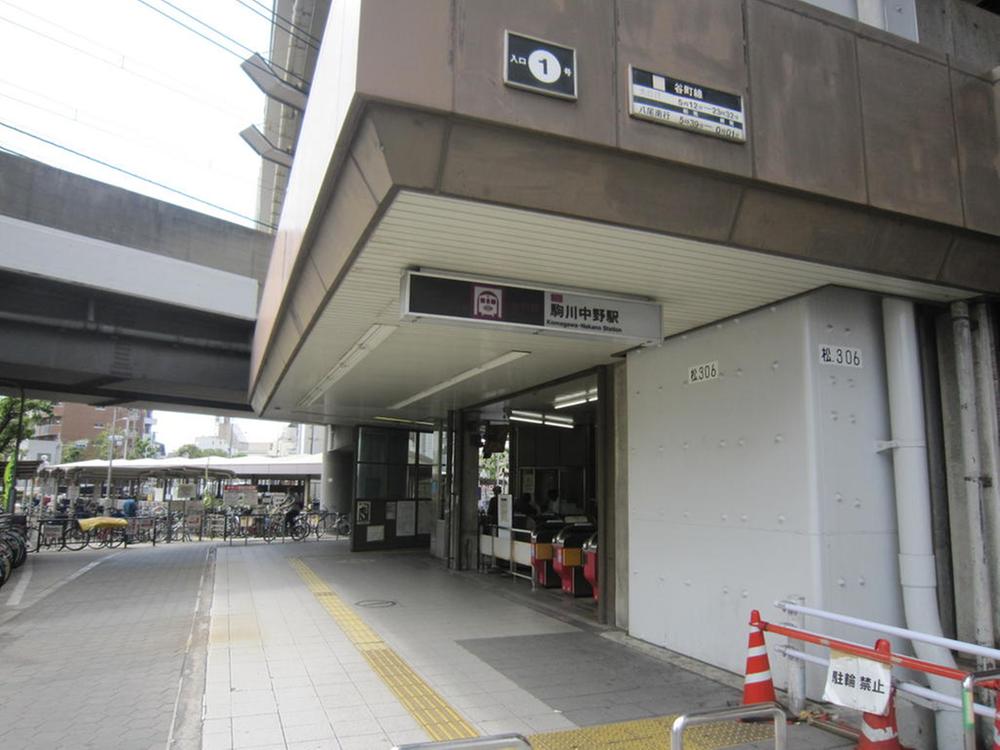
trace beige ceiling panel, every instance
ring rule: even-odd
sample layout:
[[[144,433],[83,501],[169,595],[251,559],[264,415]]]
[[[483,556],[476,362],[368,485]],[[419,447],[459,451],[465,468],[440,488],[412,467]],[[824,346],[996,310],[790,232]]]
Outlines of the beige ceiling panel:
[[[625,341],[530,334],[481,326],[444,325],[400,320],[399,291],[402,274],[408,268],[421,267],[565,288],[575,288],[645,297],[662,304],[665,334],[674,334],[826,285],[835,284],[942,302],[967,296],[958,290],[596,223],[419,193],[403,192],[397,196],[310,331],[283,378],[269,412],[270,416],[344,422],[393,415],[419,419],[443,415],[447,410],[496,398],[606,362],[630,345]],[[531,355],[471,377],[396,411],[388,407],[504,354],[519,350]],[[356,344],[376,323],[397,328],[355,365],[351,358]],[[308,404],[306,397],[345,357],[353,362],[327,390]]]

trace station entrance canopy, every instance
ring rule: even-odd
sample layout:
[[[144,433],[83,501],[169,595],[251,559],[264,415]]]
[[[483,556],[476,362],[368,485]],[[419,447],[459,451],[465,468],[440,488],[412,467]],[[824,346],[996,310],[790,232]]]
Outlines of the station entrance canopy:
[[[115,460],[111,463],[115,480],[158,478],[202,478],[207,476],[213,479],[235,477],[278,477],[282,478],[303,477],[318,477],[321,473],[321,456],[317,454],[275,458],[263,456],[185,458],[141,459]],[[108,470],[108,461],[95,459],[84,461],[43,466],[37,470],[43,475],[63,476],[78,482],[87,480],[100,481],[106,478]]]
[[[939,303],[1000,292],[1000,226],[993,203],[1000,177],[976,169],[996,154],[995,124],[988,78],[950,70],[948,59],[929,59],[921,75],[894,61],[914,45],[885,33],[875,43],[857,25],[795,3],[635,3],[628,6],[546,4],[426,2],[412,6],[371,0],[332,6],[326,34],[340,41],[321,49],[260,307],[251,361],[251,402],[258,415],[283,420],[348,424],[378,419],[424,421],[609,362],[645,339],[547,335],[549,323],[519,328],[453,314],[440,326],[404,306],[406,278],[415,271],[450,275],[468,284],[630,300],[659,307],[661,334],[667,337],[826,286],[842,286]],[[927,110],[928,85],[941,101],[955,100],[955,111]],[[841,71],[832,91],[828,70]]]

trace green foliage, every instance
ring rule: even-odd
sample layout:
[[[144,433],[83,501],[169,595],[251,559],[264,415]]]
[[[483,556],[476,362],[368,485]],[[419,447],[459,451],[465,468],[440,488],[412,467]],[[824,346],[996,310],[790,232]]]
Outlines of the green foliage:
[[[480,478],[488,481],[493,484],[504,483],[508,480],[509,470],[509,452],[493,453],[489,458],[481,459],[480,464]]]
[[[7,458],[12,454],[17,440],[18,424],[20,413],[20,398],[0,396],[0,457]],[[24,410],[22,438],[26,440],[33,437],[35,428],[39,422],[52,415],[53,406],[51,402],[34,399],[26,399],[24,403]]]
[[[196,458],[201,456],[201,450],[194,444],[184,444],[171,455],[181,457]]]
[[[135,441],[129,448],[128,455],[129,459],[155,458],[157,455],[157,448],[154,442],[149,437],[141,437]]]
[[[61,457],[61,463],[71,463],[83,460],[86,447],[76,443],[73,443],[63,446]]]
[[[218,449],[200,449],[194,444],[184,444],[171,455],[179,457],[195,458],[199,458],[211,456],[224,457],[229,457],[226,451]]]

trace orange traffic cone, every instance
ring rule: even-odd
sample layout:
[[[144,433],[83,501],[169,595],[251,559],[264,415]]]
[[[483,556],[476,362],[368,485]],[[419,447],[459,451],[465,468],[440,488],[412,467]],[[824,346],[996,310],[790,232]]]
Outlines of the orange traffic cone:
[[[895,710],[895,689],[890,695],[888,712],[885,716],[869,713],[862,713],[861,735],[856,750],[905,750],[899,742]]]
[[[766,702],[775,702],[776,699],[763,630],[751,624],[742,705]],[[760,622],[760,613],[754,609],[751,614],[751,623]]]

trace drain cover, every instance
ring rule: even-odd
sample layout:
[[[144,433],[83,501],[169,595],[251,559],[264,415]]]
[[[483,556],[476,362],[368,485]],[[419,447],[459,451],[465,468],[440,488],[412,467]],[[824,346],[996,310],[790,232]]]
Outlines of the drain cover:
[[[355,606],[367,608],[386,608],[396,606],[397,602],[389,600],[363,600],[355,602]]]

